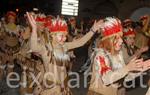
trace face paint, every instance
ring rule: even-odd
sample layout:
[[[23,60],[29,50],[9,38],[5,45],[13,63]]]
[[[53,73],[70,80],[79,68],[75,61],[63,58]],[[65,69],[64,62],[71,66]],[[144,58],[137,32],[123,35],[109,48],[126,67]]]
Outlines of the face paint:
[[[57,33],[56,35],[56,39],[58,43],[63,44],[66,40],[66,34],[62,33]]]
[[[135,35],[131,35],[126,38],[126,43],[127,45],[132,47],[133,46],[135,45]]]
[[[118,51],[120,50],[123,42],[121,35],[116,35],[116,37],[114,43],[115,50]]]
[[[62,35],[58,36],[59,43],[60,42],[64,41],[63,40],[63,35]]]

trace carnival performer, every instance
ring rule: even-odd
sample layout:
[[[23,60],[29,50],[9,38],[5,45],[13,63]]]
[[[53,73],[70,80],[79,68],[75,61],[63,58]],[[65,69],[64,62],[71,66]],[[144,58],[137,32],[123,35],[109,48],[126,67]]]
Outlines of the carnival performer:
[[[19,52],[15,56],[15,60],[16,58],[17,62],[21,67],[23,71],[22,70],[20,85],[21,83],[20,88],[20,95],[31,94],[33,93],[33,89],[37,86],[36,85],[30,86],[31,84],[34,80],[32,78],[31,74],[35,75],[36,77],[39,72],[43,72],[44,67],[43,66],[41,58],[35,53],[30,51],[30,40],[31,32],[30,34],[31,30],[29,27],[26,27],[26,31],[21,34],[21,35],[23,39],[22,46]],[[45,37],[46,30],[44,25],[45,23],[46,16],[43,14],[34,14],[34,16],[36,16],[35,22],[36,20],[37,24],[37,27],[39,31],[38,32],[38,40],[43,42],[44,44],[46,41],[47,37]],[[38,81],[40,81],[39,79]]]
[[[13,59],[14,54],[18,52],[20,48],[20,32],[22,31],[19,25],[16,24],[16,22],[17,16],[15,12],[11,11],[7,12],[5,19],[5,22],[4,20],[1,26],[1,39],[0,44],[1,44],[0,48],[2,56],[1,55],[2,59],[2,62],[1,62],[3,66],[1,67],[4,69],[6,69],[6,70],[7,75],[12,72],[13,72],[14,64],[14,57]],[[4,70],[2,70],[4,71],[6,71]]]
[[[69,34],[72,38],[73,39],[77,34],[77,26],[76,28],[77,24],[75,17],[71,17],[70,19],[69,17],[68,24],[68,29],[70,34]]]
[[[130,62],[129,61],[135,57],[140,57],[142,53],[147,51],[148,49],[148,47],[144,47],[140,49],[135,46],[135,39],[136,33],[134,29],[130,27],[128,28],[124,28],[123,31],[123,40],[124,42],[122,48],[123,53],[123,57],[125,61],[126,64]]]
[[[143,62],[143,60],[134,58],[126,65],[123,59],[121,48],[123,42],[122,37],[123,36],[122,27],[120,20],[117,18],[108,17],[104,19],[104,24],[102,28],[101,26],[101,33],[102,38],[100,38],[97,48],[94,53],[95,55],[93,59],[92,74],[92,76],[89,88],[87,95],[119,95],[118,92],[118,90],[121,85],[123,81],[129,81],[133,79],[137,76],[140,75],[141,71],[145,71],[145,70],[149,69],[150,64],[150,60]],[[138,74],[131,71],[140,71]]]
[[[66,37],[68,33],[67,30],[68,28],[66,23],[65,20],[58,18],[60,17],[51,20],[49,28],[50,32],[51,39],[49,43],[45,45],[45,44],[38,42],[37,35],[37,28],[36,23],[33,17],[33,16],[28,13],[27,14],[28,18],[30,23],[32,27],[31,42],[31,48],[33,52],[36,52],[40,54],[42,58],[44,64],[45,70],[46,71],[45,74],[48,73],[52,74],[52,76],[48,76],[48,78],[45,78],[48,84],[52,86],[49,88],[48,89],[45,85],[42,89],[41,92],[38,92],[42,95],[72,95],[72,94],[67,84],[68,80],[68,74],[67,72],[69,64],[69,57],[67,53],[70,50],[83,46],[96,32],[100,27],[102,22],[101,20],[97,22],[95,22],[89,33],[88,33],[83,37],[80,39],[76,40],[72,42],[64,42],[66,41]],[[35,95],[40,95],[36,93],[35,91]],[[56,85],[51,85],[51,84],[55,84]],[[40,91],[40,88],[37,90]]]
[[[133,22],[131,19],[126,19],[122,22],[124,23],[122,24],[124,28],[133,28],[133,24],[132,26]]]
[[[137,32],[135,41],[137,41],[135,43],[136,47],[141,48],[148,46],[150,34],[148,31],[149,28],[150,16],[146,15],[145,16],[141,16],[140,18],[140,22],[142,23],[141,29],[138,29]]]

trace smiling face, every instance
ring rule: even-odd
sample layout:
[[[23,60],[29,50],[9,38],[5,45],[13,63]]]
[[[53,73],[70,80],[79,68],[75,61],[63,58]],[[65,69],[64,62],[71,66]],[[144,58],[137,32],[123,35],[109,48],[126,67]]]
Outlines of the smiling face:
[[[65,42],[67,38],[66,35],[67,37],[67,32],[58,32],[53,34],[52,35],[52,40],[56,42],[61,45],[63,45]]]
[[[97,46],[98,48],[102,48],[111,53],[112,54],[117,54],[121,49],[123,41],[122,39],[123,33],[122,32],[118,33],[114,35],[103,40],[102,41],[100,37],[99,41],[97,41]]]
[[[116,36],[114,42],[114,47],[115,51],[119,51],[121,49],[123,41],[122,38],[123,34],[122,33],[120,34],[116,34]]]
[[[135,35],[129,35],[129,36],[125,38],[125,42],[128,46],[132,46],[131,47],[135,45]]]

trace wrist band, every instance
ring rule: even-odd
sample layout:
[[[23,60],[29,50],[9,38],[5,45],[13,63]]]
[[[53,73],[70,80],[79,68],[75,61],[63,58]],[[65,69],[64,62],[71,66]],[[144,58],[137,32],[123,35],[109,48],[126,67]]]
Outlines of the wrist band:
[[[96,33],[91,27],[90,31],[91,31],[95,34]]]

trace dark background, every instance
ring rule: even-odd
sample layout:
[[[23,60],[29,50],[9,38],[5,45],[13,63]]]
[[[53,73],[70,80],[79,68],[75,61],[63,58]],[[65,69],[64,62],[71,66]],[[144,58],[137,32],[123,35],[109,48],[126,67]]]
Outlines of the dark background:
[[[120,18],[120,19],[124,19],[129,18],[133,16],[134,18],[137,17],[137,18],[142,15],[149,14],[150,14],[150,0],[79,0],[79,12],[78,17],[81,18],[96,18],[110,16],[116,16]],[[1,16],[8,11],[11,10],[16,11],[14,10],[19,9],[19,15],[23,14],[27,11],[33,11],[31,10],[35,7],[38,8],[40,12],[43,12],[47,14],[56,15],[60,15],[61,13],[61,4],[62,0],[0,0],[0,14]],[[143,12],[139,12],[133,15],[134,12],[140,9],[141,8],[145,8],[141,11]]]
[[[61,0],[0,0],[1,1],[0,4],[0,11],[1,15],[5,13],[6,13],[6,12],[11,10],[12,11],[16,11],[16,9],[19,9],[19,11],[17,12],[21,13],[25,13],[27,11],[32,11],[33,8],[38,8],[40,12],[43,12],[49,14],[60,14],[61,6]]]

